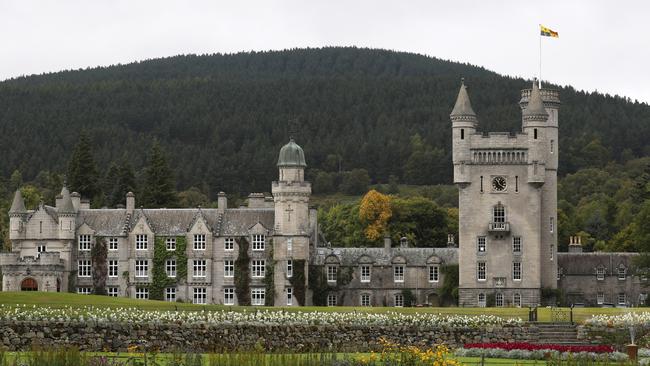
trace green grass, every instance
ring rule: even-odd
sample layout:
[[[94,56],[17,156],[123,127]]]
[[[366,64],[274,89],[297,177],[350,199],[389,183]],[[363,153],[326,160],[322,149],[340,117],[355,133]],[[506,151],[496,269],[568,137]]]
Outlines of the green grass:
[[[150,300],[138,300],[127,298],[87,295],[81,295],[69,293],[35,292],[0,292],[0,304],[11,305],[21,304],[43,306],[58,308],[67,306],[78,307],[86,306],[105,307],[133,307],[148,310],[218,310],[251,311],[257,309],[296,311],[360,312],[384,313],[389,312],[412,313],[428,313],[456,315],[473,315],[488,314],[506,317],[517,317],[527,320],[528,314],[528,308],[470,308],[448,307],[399,308],[389,307],[292,307],[288,308],[276,307],[254,307],[211,305],[197,305],[186,303],[174,303]],[[650,311],[650,308],[574,308],[574,320],[580,322],[596,314],[614,315],[630,312],[637,312]],[[546,322],[551,321],[551,313],[549,308],[538,308],[539,321]]]

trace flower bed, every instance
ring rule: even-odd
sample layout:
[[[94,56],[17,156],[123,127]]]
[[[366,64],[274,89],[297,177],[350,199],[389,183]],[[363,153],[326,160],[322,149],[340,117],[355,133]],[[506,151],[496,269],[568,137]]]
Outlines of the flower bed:
[[[570,345],[548,344],[535,344],[520,342],[514,342],[512,343],[472,343],[463,345],[465,349],[471,349],[475,348],[482,349],[500,349],[509,351],[514,350],[536,351],[541,350],[576,353],[584,352],[593,353],[610,353],[615,351],[611,346],[605,345]]]
[[[625,353],[617,352],[608,353],[580,352],[575,353],[571,352],[561,352],[549,349],[530,350],[516,349],[508,350],[497,348],[459,348],[454,353],[456,357],[480,357],[513,359],[526,360],[535,360],[560,359],[564,360],[571,359],[584,359],[596,361],[601,361],[606,363],[611,361],[618,362],[625,361],[629,358]]]
[[[98,308],[94,307],[74,308],[70,307],[60,308],[13,306],[0,305],[0,321],[42,321],[57,322],[70,321],[93,322],[162,323],[219,325],[224,324],[247,325],[331,325],[354,326],[396,326],[437,328],[441,327],[454,328],[478,328],[497,325],[522,325],[521,319],[508,319],[490,315],[467,316],[463,315],[442,315],[419,313],[408,314],[396,313],[335,312],[266,310],[238,311],[176,311],[144,310],[133,308]]]
[[[585,321],[586,325],[596,326],[617,327],[627,327],[635,325],[650,325],[650,312],[632,312],[619,315],[594,315]]]

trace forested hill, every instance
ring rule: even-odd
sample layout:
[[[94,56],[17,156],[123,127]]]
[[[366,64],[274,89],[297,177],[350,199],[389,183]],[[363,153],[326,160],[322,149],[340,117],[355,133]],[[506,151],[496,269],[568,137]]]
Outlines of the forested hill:
[[[243,53],[228,55],[179,56],[130,64],[17,78],[0,83],[0,144],[3,153],[0,174],[7,178],[15,169],[21,172],[24,180],[34,179],[41,171],[64,172],[80,131],[85,130],[92,141],[93,153],[101,171],[106,171],[110,163],[127,158],[139,171],[154,139],[158,140],[169,156],[179,191],[195,185],[213,198],[218,191],[237,192],[268,191],[270,181],[277,177],[275,162],[278,150],[288,139],[289,120],[299,118],[296,140],[305,150],[311,178],[340,170],[367,169],[373,182],[387,182],[392,174],[402,183],[417,184],[451,183],[449,112],[453,106],[461,77],[465,77],[482,130],[517,131],[520,127],[519,90],[529,86],[530,81],[502,76],[482,68],[419,55],[382,50],[351,48],[325,48]],[[561,88],[560,140],[561,175],[585,167],[601,167],[611,160],[623,161],[650,154],[650,106],[622,98]]]

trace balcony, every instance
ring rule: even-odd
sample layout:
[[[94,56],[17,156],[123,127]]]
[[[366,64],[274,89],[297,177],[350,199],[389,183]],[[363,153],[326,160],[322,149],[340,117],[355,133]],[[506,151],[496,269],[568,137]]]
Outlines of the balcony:
[[[499,232],[504,233],[510,232],[509,222],[490,222],[489,225],[488,231],[491,232]]]

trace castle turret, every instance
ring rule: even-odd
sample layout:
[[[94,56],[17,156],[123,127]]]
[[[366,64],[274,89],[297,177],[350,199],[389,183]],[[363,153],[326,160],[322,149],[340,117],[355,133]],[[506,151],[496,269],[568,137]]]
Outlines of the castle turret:
[[[10,223],[10,239],[16,239],[20,238],[23,231],[23,225],[27,212],[22,194],[19,188],[15,193],[13,201],[11,207],[9,211]]]
[[[61,196],[60,206],[56,206],[57,210],[59,222],[59,238],[64,239],[74,239],[75,235],[75,224],[76,212],[71,195],[67,187],[64,185],[60,194]]]
[[[535,80],[527,103],[522,112],[522,126],[523,132],[527,134],[528,144],[528,181],[531,183],[544,183],[545,168],[546,162],[545,150],[546,142],[546,123],[549,115],[545,109],[537,81]]]
[[[454,183],[469,183],[469,175],[465,165],[470,161],[470,136],[475,133],[478,121],[477,117],[473,109],[463,79],[460,88],[455,105],[450,115],[452,123],[452,137],[453,143],[452,148],[453,152],[454,176]]]

